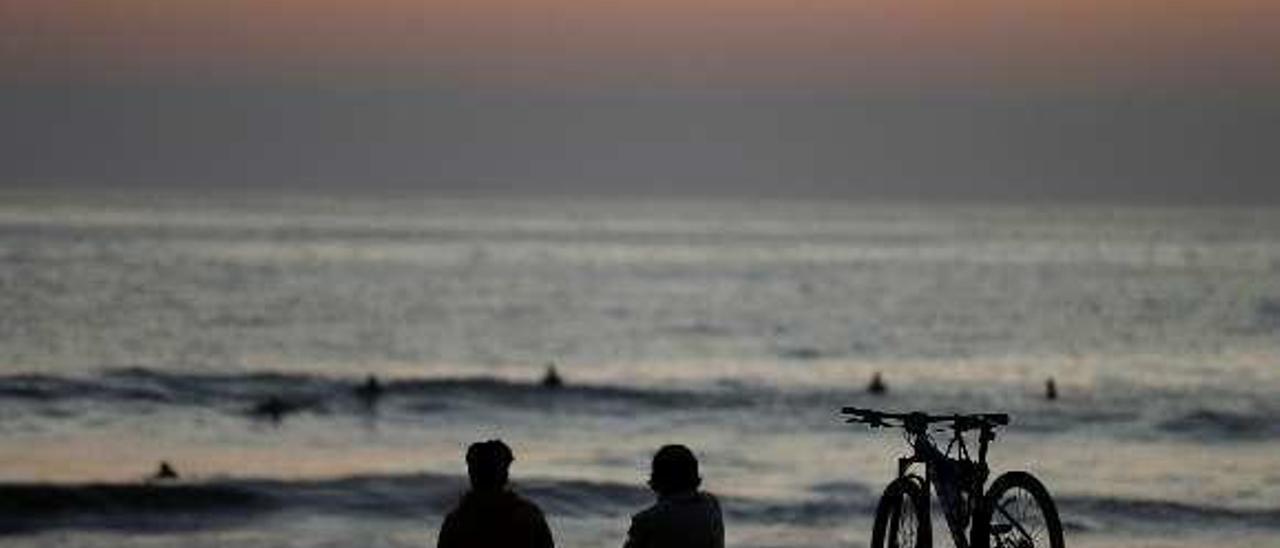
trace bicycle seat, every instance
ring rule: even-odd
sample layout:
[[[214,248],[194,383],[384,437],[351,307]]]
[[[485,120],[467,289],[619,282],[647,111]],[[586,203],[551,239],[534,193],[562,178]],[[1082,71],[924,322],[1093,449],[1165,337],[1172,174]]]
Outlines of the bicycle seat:
[[[982,414],[962,415],[954,415],[954,423],[955,427],[961,430],[969,430],[986,427],[1001,426],[1005,426],[1009,424],[1010,420],[1008,414],[1000,413],[986,413]]]

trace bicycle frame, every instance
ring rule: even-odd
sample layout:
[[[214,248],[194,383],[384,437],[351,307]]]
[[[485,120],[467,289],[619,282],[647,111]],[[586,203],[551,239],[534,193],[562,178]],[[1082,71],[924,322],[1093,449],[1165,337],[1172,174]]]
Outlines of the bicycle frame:
[[[972,458],[965,441],[962,429],[957,425],[952,425],[953,436],[945,451],[938,450],[929,434],[927,425],[907,428],[906,434],[913,451],[912,455],[898,459],[898,477],[911,477],[920,482],[925,499],[926,507],[931,507],[930,485],[936,491],[950,533],[956,548],[969,548],[968,528],[975,508],[983,499],[984,486],[989,472],[986,462],[986,456],[989,443],[996,438],[994,432],[989,426],[980,426],[978,457],[976,461]],[[922,465],[925,469],[924,477],[910,473],[914,465]]]

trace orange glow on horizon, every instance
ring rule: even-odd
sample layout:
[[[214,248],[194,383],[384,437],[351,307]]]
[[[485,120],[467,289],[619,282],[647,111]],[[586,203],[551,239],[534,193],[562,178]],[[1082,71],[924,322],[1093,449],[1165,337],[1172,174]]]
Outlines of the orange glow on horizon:
[[[1264,0],[1204,0],[1174,4],[1158,0],[1109,1],[1095,0],[737,0],[614,2],[571,0],[376,1],[365,3],[325,0],[159,2],[154,0],[110,0],[70,4],[31,0],[0,0],[0,29],[5,36],[0,79],[23,80],[165,76],[255,77],[328,73],[354,78],[367,76],[536,79],[685,78],[821,81],[846,77],[875,79],[914,74],[941,76],[978,75],[1015,80],[1044,77],[1121,79],[1184,74],[1206,78],[1266,79],[1280,73],[1280,3]]]

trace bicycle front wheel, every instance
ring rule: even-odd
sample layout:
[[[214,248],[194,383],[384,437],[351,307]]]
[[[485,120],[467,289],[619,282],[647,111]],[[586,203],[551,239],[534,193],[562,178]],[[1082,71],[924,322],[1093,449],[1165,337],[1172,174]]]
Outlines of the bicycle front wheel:
[[[918,479],[910,477],[900,477],[887,486],[878,504],[873,527],[871,548],[929,548],[931,544],[931,527],[925,494]]]
[[[1062,527],[1056,506],[1042,483],[1029,473],[1016,471],[1003,474],[993,482],[975,516],[971,533],[971,548],[1064,548],[1064,541]]]

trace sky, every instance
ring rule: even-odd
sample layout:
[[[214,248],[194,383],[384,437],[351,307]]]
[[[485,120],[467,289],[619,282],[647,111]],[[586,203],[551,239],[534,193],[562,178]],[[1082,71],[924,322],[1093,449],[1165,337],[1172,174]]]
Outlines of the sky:
[[[0,147],[11,153],[0,166],[0,185],[399,188],[533,193],[771,195],[861,197],[1280,201],[1280,1],[1258,0],[621,0],[164,0],[0,0],[0,120]]]

